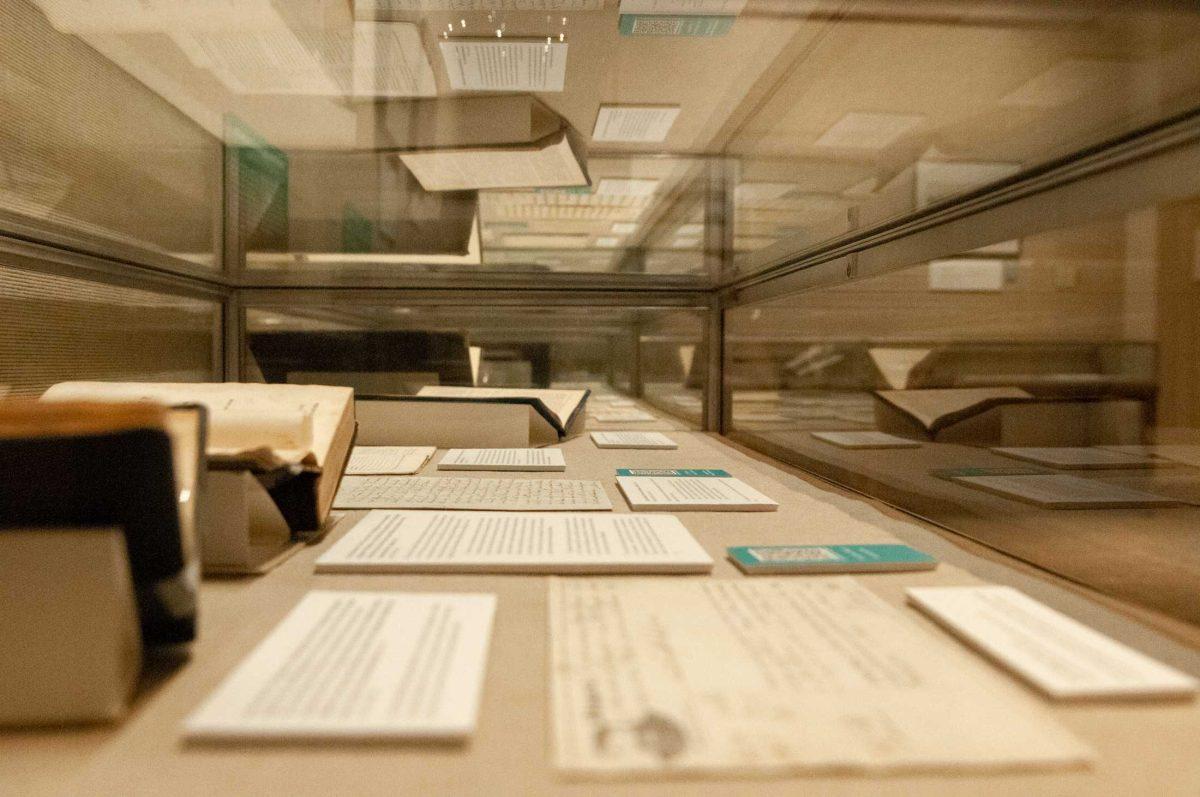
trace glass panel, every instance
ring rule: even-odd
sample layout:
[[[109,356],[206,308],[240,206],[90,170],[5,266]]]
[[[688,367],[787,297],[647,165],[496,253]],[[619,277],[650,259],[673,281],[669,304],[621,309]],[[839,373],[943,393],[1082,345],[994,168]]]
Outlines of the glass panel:
[[[56,12],[54,26],[28,0],[6,0],[0,7],[0,209],[71,233],[148,247],[208,268],[219,268],[220,141],[148,88],[162,82],[148,79],[145,85],[104,56],[122,51],[120,39],[94,27],[106,4],[43,3]],[[79,9],[78,27],[72,24],[72,8]],[[80,31],[80,38],[63,30]]]
[[[733,247],[738,269],[754,268],[752,253],[786,241],[775,252],[797,251],[1020,173],[1025,168],[1196,107],[1200,99],[1200,14],[1183,4],[1143,4],[852,2],[834,15],[810,11],[808,3],[785,15],[791,37],[776,63],[787,64],[772,92],[730,140],[726,152],[735,158],[740,169],[734,194]]]
[[[220,303],[102,284],[85,280],[39,273],[0,266],[0,397],[37,397],[50,385],[69,380],[203,381],[219,380],[221,307]]]
[[[245,380],[348,385],[365,394],[413,394],[426,385],[484,386],[518,388],[588,387],[599,393],[616,393],[646,400],[691,428],[701,425],[701,407],[673,401],[681,393],[702,397],[706,378],[704,356],[693,356],[702,349],[704,310],[654,308],[415,305],[401,303],[331,304],[300,307],[285,302],[246,309],[247,345],[242,357]]]
[[[1200,525],[1200,202],[1200,196],[992,246],[988,251],[914,265],[883,275],[741,307],[726,313],[725,364],[734,431],[775,455],[897,505],[975,540],[1119,598],[1199,624],[1200,549],[1194,543]],[[816,436],[830,432],[884,432],[895,439]]]
[[[674,12],[651,17],[621,11],[618,1],[386,0],[199,0],[191,2],[16,0],[5,7],[3,128],[23,158],[9,183],[37,214],[94,225],[180,253],[213,252],[208,193],[215,184],[211,139],[230,145],[230,185],[247,268],[259,283],[287,276],[342,284],[431,273],[484,285],[504,275],[619,275],[620,284],[707,284],[719,278],[723,261],[742,270],[1021,172],[1027,167],[1194,109],[1200,104],[1200,11],[1184,3],[878,0],[718,3],[730,12],[699,14],[705,3],[673,3]]]

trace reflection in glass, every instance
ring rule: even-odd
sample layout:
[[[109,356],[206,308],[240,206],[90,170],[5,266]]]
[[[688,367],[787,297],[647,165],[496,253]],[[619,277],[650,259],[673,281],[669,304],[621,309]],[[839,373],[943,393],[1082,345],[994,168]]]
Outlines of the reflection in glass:
[[[994,245],[966,255],[910,266],[886,274],[729,310],[726,315],[725,373],[734,433],[779,456],[1093,588],[1191,622],[1200,621],[1194,594],[1200,569],[1193,533],[1200,519],[1200,376],[1200,260],[1200,200],[1191,199]],[[814,437],[825,431],[887,433],[920,445],[902,448],[880,440]]]

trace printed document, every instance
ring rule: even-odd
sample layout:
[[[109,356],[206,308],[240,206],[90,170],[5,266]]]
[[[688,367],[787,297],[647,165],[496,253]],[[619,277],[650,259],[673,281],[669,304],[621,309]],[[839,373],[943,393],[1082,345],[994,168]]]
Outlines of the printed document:
[[[646,468],[638,469],[622,468],[617,470],[618,485],[633,511],[660,510],[756,511],[774,511],[779,507],[776,502],[723,470],[715,469],[662,469]]]
[[[1084,446],[1068,446],[1064,447],[996,447],[991,450],[1001,455],[1051,467],[1067,469],[1121,469],[1142,468],[1169,465],[1168,461],[1151,456],[1116,451],[1102,447]]]
[[[295,608],[184,723],[188,737],[213,740],[260,739],[462,739],[475,729],[495,606],[495,595],[481,594],[312,591]]]
[[[345,471],[346,475],[377,475],[381,474],[402,475],[416,474],[432,457],[437,450],[433,447],[383,446],[356,446],[352,451]]]
[[[839,447],[852,449],[920,448],[921,442],[878,431],[833,431],[829,432],[813,432],[812,437]]]
[[[658,420],[653,414],[640,409],[611,409],[598,407],[592,416],[598,422],[645,422]]]
[[[439,470],[502,471],[525,471],[529,472],[564,471],[566,466],[562,450],[551,448],[503,448],[463,449],[450,449],[437,465]]]
[[[385,509],[390,508],[540,511],[612,510],[612,505],[601,482],[590,480],[439,477],[345,476],[335,500],[335,507],[341,509]]]
[[[1092,752],[1064,728],[1026,690],[890,606],[849,577],[813,577],[763,580],[551,579],[549,599],[552,721],[556,764],[560,769],[594,775],[730,772],[785,774],[908,771],[982,770],[1079,766],[1091,759]]]
[[[678,519],[667,515],[399,511],[374,510],[317,560],[316,572],[505,572],[528,573],[708,573],[714,562]]]
[[[969,475],[952,477],[953,481],[1006,497],[1031,503],[1048,508],[1065,509],[1108,508],[1136,508],[1156,506],[1173,506],[1181,503],[1176,499],[1157,495],[1109,482],[1063,474],[1015,474],[1011,475]]]
[[[674,440],[659,432],[615,431],[596,431],[591,433],[591,437],[597,448],[649,449],[670,450],[677,449],[678,445]]]
[[[1007,586],[990,585],[973,587],[931,587],[907,589],[910,602],[961,639],[1053,698],[1169,697],[1193,695],[1197,689],[1196,680],[1119,643]]]

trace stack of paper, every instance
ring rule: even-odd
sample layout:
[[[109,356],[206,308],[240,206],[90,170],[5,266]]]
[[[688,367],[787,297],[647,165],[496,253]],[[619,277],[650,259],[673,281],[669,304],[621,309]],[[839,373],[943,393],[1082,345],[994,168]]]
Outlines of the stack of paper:
[[[613,431],[597,431],[590,434],[595,445],[599,448],[611,448],[665,450],[678,449],[678,444],[670,438],[659,432]]]
[[[714,561],[676,518],[669,516],[468,512],[375,511],[371,513],[317,560],[316,572],[378,572],[382,573],[435,572],[596,573],[710,573]]]

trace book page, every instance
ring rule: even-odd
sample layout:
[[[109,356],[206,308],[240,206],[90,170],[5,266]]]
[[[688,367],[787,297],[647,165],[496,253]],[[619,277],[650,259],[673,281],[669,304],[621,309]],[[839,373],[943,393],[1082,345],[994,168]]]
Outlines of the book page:
[[[552,716],[555,762],[560,769],[589,775],[724,773],[812,774],[822,772],[956,771],[1080,766],[1094,754],[1019,686],[878,598],[850,577],[816,577],[800,579],[722,580],[606,579],[551,579],[549,599]]]
[[[507,471],[522,471],[535,472],[564,471],[566,466],[562,450],[553,448],[477,448],[473,449],[457,448],[447,452],[438,464],[438,470]]]
[[[300,462],[311,454],[319,465],[323,465],[353,394],[350,388],[323,386],[229,383],[64,382],[52,387],[43,394],[42,400],[147,401],[169,404],[202,403],[209,411],[207,452],[211,455],[235,456],[260,447],[270,448],[277,457],[288,462]]]
[[[185,722],[186,735],[194,739],[454,739],[468,736],[475,728],[496,601],[494,595],[445,593],[433,594],[351,591],[314,591],[309,593]]]
[[[391,511],[375,509],[317,560],[316,572],[390,572],[655,573],[708,573],[714,562],[678,519],[665,515]]]
[[[436,448],[429,446],[355,446],[351,453],[345,471],[349,475],[409,475],[417,473],[432,457],[436,452]]]
[[[565,427],[568,421],[588,395],[586,390],[546,389],[524,389],[436,386],[425,386],[418,392],[419,396],[484,399],[495,398],[526,398],[540,400],[559,420],[560,424]]]
[[[334,503],[335,508],[346,509],[400,508],[534,511],[611,510],[612,505],[599,481],[556,479],[521,479],[438,477],[347,476],[343,479]]]

